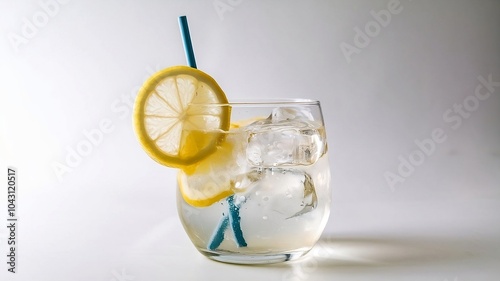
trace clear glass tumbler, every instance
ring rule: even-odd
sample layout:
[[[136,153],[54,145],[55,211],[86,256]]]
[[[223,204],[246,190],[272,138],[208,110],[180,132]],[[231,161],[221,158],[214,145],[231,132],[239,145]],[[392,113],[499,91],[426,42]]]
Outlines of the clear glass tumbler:
[[[220,132],[223,136],[215,152],[194,167],[179,172],[178,179],[177,203],[179,215],[185,230],[196,248],[204,255],[214,260],[231,263],[246,264],[274,263],[296,259],[307,253],[319,239],[329,217],[331,196],[330,185],[330,172],[328,160],[326,134],[320,104],[317,100],[288,100],[258,101],[244,101],[205,106],[230,108],[231,116],[231,125],[229,130]],[[192,197],[201,199],[193,203]]]

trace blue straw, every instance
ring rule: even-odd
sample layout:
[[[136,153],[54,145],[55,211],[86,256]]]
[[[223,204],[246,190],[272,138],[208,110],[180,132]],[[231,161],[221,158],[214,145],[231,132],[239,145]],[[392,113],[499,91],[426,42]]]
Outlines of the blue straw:
[[[242,232],[240,222],[241,219],[239,215],[240,206],[236,206],[234,203],[234,195],[232,195],[226,199],[229,204],[229,220],[230,220],[234,236],[237,243],[238,247],[246,247],[247,245]]]
[[[187,61],[189,66],[193,68],[197,68],[193,49],[190,34],[187,20],[186,16],[180,16],[179,19],[179,24],[185,52],[186,58]]]
[[[228,225],[229,221],[229,219],[227,215],[220,220],[218,227],[217,225],[217,230],[213,235],[210,240],[210,242],[208,248],[210,250],[216,250],[224,240],[224,233]]]
[[[234,195],[228,197],[227,201],[229,205],[229,215],[223,216],[220,221],[215,232],[213,234],[209,243],[208,247],[210,250],[214,250],[218,248],[224,239],[224,233],[228,226],[229,222],[231,223],[231,227],[238,247],[246,247],[247,245],[242,232],[240,224],[240,219],[239,212],[240,206],[236,206],[233,201],[234,201]],[[189,66],[193,68],[197,68],[192,44],[187,20],[187,16],[179,16],[179,22],[180,30],[183,41],[184,48],[187,62]]]
[[[238,247],[246,247],[247,245],[245,240],[241,229],[239,212],[240,206],[236,206],[234,203],[234,195],[231,195],[226,199],[229,205],[229,214],[222,217],[218,225],[216,230],[213,234],[210,240],[208,247],[209,250],[216,250],[224,240],[224,234],[230,222],[231,223],[231,227]]]

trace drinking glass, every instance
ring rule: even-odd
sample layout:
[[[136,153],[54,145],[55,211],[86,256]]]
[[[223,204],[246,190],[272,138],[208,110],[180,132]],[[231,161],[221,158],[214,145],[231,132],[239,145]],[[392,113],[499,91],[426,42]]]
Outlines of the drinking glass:
[[[211,259],[228,263],[247,264],[256,264],[282,262],[299,258],[308,252],[318,240],[327,222],[330,211],[331,194],[330,187],[330,172],[328,160],[326,135],[320,102],[312,100],[292,99],[283,100],[239,101],[226,104],[213,104],[204,106],[229,108],[231,115],[231,125],[229,130],[218,132],[223,135],[214,153],[205,161],[202,168],[180,171],[178,178],[177,200],[178,212],[184,229],[199,252]],[[200,190],[202,196],[209,194],[219,194],[206,206],[192,205],[185,197],[182,190]]]

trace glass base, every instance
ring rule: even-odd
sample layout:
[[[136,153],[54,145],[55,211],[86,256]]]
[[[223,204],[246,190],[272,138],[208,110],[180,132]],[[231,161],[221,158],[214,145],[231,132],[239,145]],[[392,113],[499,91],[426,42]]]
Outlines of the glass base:
[[[309,250],[303,251],[298,251],[283,253],[252,254],[247,253],[224,252],[220,251],[214,252],[206,250],[199,249],[200,252],[207,257],[213,260],[226,263],[237,264],[255,265],[262,264],[266,264],[279,263],[298,259],[306,254]]]

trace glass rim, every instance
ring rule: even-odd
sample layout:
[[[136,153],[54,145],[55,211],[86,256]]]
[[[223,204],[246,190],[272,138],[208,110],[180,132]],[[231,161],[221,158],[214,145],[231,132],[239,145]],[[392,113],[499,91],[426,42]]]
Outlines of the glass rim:
[[[275,99],[236,99],[226,102],[228,103],[204,104],[206,106],[301,106],[299,105],[306,106],[310,106],[319,105],[321,101],[311,99],[289,98],[279,98]]]

